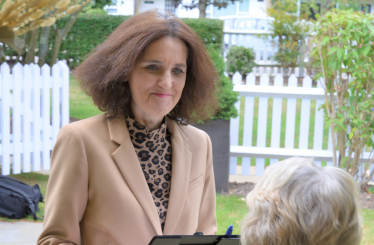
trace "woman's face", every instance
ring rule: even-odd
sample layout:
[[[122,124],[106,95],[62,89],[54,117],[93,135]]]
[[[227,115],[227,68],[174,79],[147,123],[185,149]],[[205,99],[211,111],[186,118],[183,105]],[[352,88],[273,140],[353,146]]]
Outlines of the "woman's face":
[[[136,66],[129,75],[128,79],[132,96],[131,107],[136,120],[145,121],[156,121],[160,120],[172,110],[180,99],[185,84],[186,78],[187,65],[186,63],[188,52],[186,45],[180,39],[171,37],[164,37],[152,43],[147,47]]]

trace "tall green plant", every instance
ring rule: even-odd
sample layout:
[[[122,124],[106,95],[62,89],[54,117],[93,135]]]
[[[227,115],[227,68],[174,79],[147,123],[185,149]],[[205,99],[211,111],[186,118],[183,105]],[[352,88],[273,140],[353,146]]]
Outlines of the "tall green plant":
[[[361,184],[365,184],[374,176],[374,169],[369,176],[365,173],[370,165],[374,160],[374,144],[373,140],[374,130],[374,52],[374,16],[346,10],[334,10],[321,17],[317,24],[317,32],[315,40],[315,47],[312,53],[321,72],[317,75],[316,79],[323,78],[323,83],[325,90],[325,103],[324,107],[332,135],[334,156],[333,164],[343,167],[359,180]],[[369,164],[364,164],[359,160],[364,152],[365,146],[372,150]],[[336,151],[340,152],[337,160]]]

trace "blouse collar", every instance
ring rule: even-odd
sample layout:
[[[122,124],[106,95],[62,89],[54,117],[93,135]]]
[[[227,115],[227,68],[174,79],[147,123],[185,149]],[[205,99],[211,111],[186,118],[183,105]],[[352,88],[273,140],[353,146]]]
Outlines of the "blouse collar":
[[[128,129],[130,129],[131,128],[135,130],[129,130],[130,135],[134,135],[136,133],[143,133],[148,139],[157,138],[164,138],[166,134],[167,128],[167,124],[165,118],[165,116],[161,125],[158,129],[150,130],[145,126],[138,122],[130,116],[129,115],[126,119],[126,124]]]

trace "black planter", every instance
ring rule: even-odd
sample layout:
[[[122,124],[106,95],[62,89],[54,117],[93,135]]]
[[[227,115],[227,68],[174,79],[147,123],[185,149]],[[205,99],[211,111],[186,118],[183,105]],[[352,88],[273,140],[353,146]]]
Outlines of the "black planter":
[[[215,179],[216,192],[219,193],[224,192],[228,192],[229,175],[229,171],[230,135],[230,120],[216,119],[218,120],[214,120],[208,121],[203,124],[194,124],[192,125],[206,132],[209,136],[212,142],[213,158],[213,163]]]

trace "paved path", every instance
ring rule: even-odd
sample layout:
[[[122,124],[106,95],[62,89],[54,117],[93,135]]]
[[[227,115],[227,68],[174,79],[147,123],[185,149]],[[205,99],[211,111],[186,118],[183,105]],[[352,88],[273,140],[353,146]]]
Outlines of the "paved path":
[[[39,223],[27,222],[16,222],[12,223],[6,222],[0,222],[0,245],[35,245],[39,236],[42,231],[42,223],[38,222]]]

